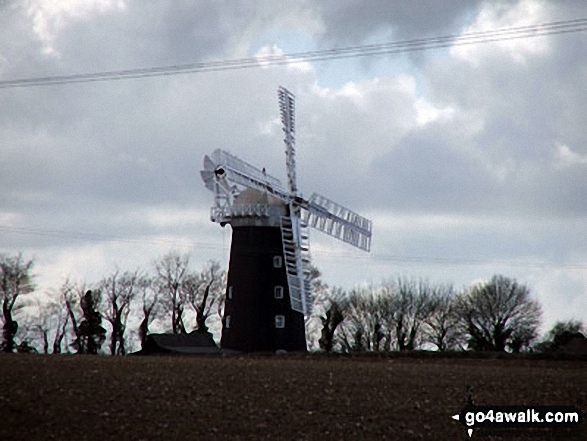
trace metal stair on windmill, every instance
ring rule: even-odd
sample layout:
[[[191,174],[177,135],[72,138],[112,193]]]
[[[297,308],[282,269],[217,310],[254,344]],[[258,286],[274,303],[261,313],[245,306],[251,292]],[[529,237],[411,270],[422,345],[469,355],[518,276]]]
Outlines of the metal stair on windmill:
[[[313,193],[309,199],[304,199],[298,191],[296,179],[295,148],[295,111],[294,96],[281,86],[278,91],[281,119],[283,126],[288,184],[286,189],[277,178],[225,151],[215,150],[210,156],[206,155],[201,175],[207,188],[214,193],[214,205],[211,210],[211,220],[222,225],[230,224],[234,230],[229,267],[229,283],[225,308],[235,315],[233,328],[231,316],[226,315],[223,324],[223,338],[235,349],[254,350],[267,347],[269,343],[265,342],[256,346],[245,340],[269,338],[268,334],[276,335],[276,346],[280,345],[280,334],[264,322],[252,331],[250,316],[262,317],[266,322],[267,311],[263,303],[268,301],[263,292],[267,288],[259,284],[251,288],[251,280],[244,280],[249,274],[232,267],[243,263],[238,261],[241,250],[237,247],[255,247],[254,243],[239,244],[245,232],[258,238],[259,243],[279,230],[281,254],[284,264],[292,319],[295,323],[295,333],[302,333],[291,340],[305,341],[303,315],[309,315],[312,310],[313,297],[310,274],[309,226],[364,251],[370,251],[372,222],[368,219],[317,193]],[[238,303],[235,294],[235,299],[231,298],[233,285],[247,291],[247,300]],[[241,328],[237,326],[239,311],[232,303],[233,299],[249,314]],[[241,340],[232,338],[237,329],[245,335]],[[246,250],[249,256],[263,254],[258,250]],[[272,252],[278,247],[273,245]],[[259,263],[265,258],[260,256]]]

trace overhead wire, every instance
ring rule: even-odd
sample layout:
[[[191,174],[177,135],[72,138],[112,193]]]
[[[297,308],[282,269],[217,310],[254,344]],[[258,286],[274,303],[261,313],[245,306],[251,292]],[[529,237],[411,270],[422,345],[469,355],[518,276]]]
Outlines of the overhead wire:
[[[300,63],[372,56],[443,48],[466,45],[504,41],[587,31],[587,17],[578,19],[568,20],[474,32],[442,36],[336,48],[275,55],[271,55],[185,64],[88,73],[5,80],[0,81],[0,89],[53,85],[75,83],[106,81],[221,71]]]
[[[187,241],[177,241],[162,239],[131,238],[101,233],[80,232],[24,227],[17,227],[0,225],[0,232],[4,231],[18,234],[33,235],[51,237],[63,237],[75,239],[100,240],[110,242],[161,245],[165,245],[181,247],[186,246],[196,246],[204,248],[218,248],[217,245],[203,242]]]
[[[380,253],[360,254],[349,252],[348,253],[324,250],[311,250],[311,254],[337,260],[373,260],[383,262],[390,262],[406,264],[428,264],[448,266],[474,266],[493,265],[509,267],[542,268],[553,268],[581,270],[587,269],[587,262],[573,264],[515,260],[497,260],[462,258],[444,258],[424,256],[409,256]],[[19,234],[53,237],[65,237],[69,238],[120,243],[156,245],[166,245],[180,248],[191,247],[220,250],[225,254],[226,250],[225,243],[220,247],[216,243],[187,240],[179,240],[131,238],[100,233],[78,232],[70,232],[70,231],[0,225],[0,232],[4,231]]]

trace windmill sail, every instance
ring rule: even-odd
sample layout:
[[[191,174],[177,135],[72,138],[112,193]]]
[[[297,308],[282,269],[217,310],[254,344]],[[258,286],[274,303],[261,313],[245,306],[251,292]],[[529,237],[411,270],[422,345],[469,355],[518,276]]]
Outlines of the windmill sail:
[[[289,202],[290,198],[288,193],[283,186],[280,180],[274,177],[231,154],[222,150],[218,149],[213,152],[211,156],[205,156],[204,161],[204,170],[199,171],[204,181],[207,188],[214,192],[214,180],[220,178],[225,179],[232,184],[239,185],[246,188],[251,188],[263,192],[269,193],[285,201]]]
[[[310,266],[309,245],[307,229],[301,222],[300,218],[301,210],[298,201],[303,199],[297,197],[298,193],[296,178],[295,155],[295,99],[293,94],[281,86],[278,91],[279,99],[279,104],[286,148],[286,166],[288,179],[289,201],[289,215],[281,218],[282,242],[286,264],[291,306],[293,310],[309,315],[312,309],[313,299],[310,277]]]
[[[371,239],[372,222],[368,219],[317,193],[313,193],[307,202],[302,204],[303,209],[301,215],[302,222],[316,229],[365,251],[370,251]]]
[[[282,239],[289,289],[290,301],[292,309],[306,315],[311,314],[313,305],[313,298],[311,285],[310,270],[309,239],[307,229],[304,225],[300,225],[300,218],[285,216],[281,218]]]
[[[294,95],[286,89],[281,86],[278,91],[281,120],[283,125],[284,139],[286,146],[286,163],[288,179],[288,188],[291,195],[296,195],[297,193],[296,173],[295,164],[295,112]]]
[[[283,186],[280,180],[268,174],[254,166],[223,150],[217,149],[212,153],[210,162],[214,164],[216,170],[223,168],[228,174],[233,173],[231,180],[236,183],[242,181],[245,186],[250,187],[251,185],[261,184],[267,187],[272,187],[285,193]]]

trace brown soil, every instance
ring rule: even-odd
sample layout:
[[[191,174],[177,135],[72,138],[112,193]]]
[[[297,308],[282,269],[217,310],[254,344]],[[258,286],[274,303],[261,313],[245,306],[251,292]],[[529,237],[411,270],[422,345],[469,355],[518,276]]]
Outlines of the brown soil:
[[[267,439],[280,440],[451,440],[468,439],[464,427],[450,418],[466,404],[466,385],[472,385],[475,403],[490,405],[575,405],[587,402],[587,362],[565,360],[486,359],[426,357],[368,357],[280,356],[165,357],[46,356],[8,354],[0,356],[0,440],[204,440],[208,439],[233,440]],[[549,434],[541,433],[532,439],[551,439]],[[587,439],[584,431],[572,439]],[[502,439],[520,439],[516,434]]]

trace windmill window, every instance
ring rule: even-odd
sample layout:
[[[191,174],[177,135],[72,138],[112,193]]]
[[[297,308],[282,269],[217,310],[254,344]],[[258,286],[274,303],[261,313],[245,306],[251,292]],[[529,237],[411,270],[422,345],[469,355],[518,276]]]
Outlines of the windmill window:
[[[283,299],[284,295],[284,293],[283,286],[275,286],[274,289],[274,298],[277,299]]]
[[[231,316],[226,316],[225,319],[225,328],[228,329],[230,328],[231,318]]]
[[[275,327],[280,329],[285,328],[285,316],[283,315],[276,315],[275,318]]]
[[[233,297],[233,288],[234,287],[230,286],[229,285],[227,293],[227,297],[228,299],[232,299]]]
[[[282,257],[280,256],[274,256],[273,259],[273,267],[276,268],[281,268],[282,266]]]

